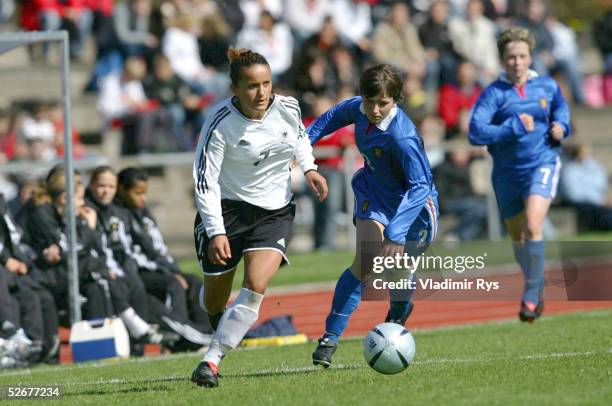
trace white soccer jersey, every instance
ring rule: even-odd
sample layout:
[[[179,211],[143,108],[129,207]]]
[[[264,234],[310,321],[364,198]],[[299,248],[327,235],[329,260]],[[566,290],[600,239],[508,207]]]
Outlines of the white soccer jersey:
[[[196,151],[193,173],[195,184],[195,200],[208,237],[226,233],[222,216],[221,199],[243,201],[268,210],[280,209],[290,202],[292,195],[290,184],[290,169],[291,159],[295,156],[303,171],[317,169],[309,140],[305,135],[298,103],[294,98],[274,94],[274,98],[263,119],[255,120],[245,117],[233,104],[230,97],[214,107],[203,126]]]

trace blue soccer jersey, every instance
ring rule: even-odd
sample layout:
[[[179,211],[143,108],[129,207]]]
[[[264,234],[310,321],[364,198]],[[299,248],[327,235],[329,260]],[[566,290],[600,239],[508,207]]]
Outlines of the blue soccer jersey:
[[[567,103],[555,81],[549,77],[541,77],[530,70],[530,78],[522,89],[518,89],[504,75],[487,87],[474,106],[470,120],[469,137],[470,142],[475,145],[486,145],[494,161],[494,175],[510,177],[546,164],[554,164],[561,151],[560,144],[549,137],[549,129],[554,121],[564,129],[566,138],[570,133],[570,117]],[[535,130],[528,133],[518,116],[524,112],[534,117]]]
[[[385,225],[385,237],[394,242],[405,243],[410,229],[423,215],[422,211],[426,210],[425,214],[429,213],[429,222],[430,231],[427,240],[431,241],[436,234],[437,196],[429,164],[422,141],[413,123],[401,109],[394,107],[383,121],[375,125],[368,120],[363,109],[362,98],[358,96],[341,102],[315,120],[306,130],[312,143],[340,128],[351,124],[355,124],[355,142],[365,161],[365,165],[353,178],[353,187],[356,198],[356,217],[361,218],[372,218]],[[359,216],[360,211],[368,215]]]
[[[536,194],[551,199],[555,198],[560,168],[561,144],[550,137],[549,132],[552,123],[557,122],[564,130],[566,138],[569,134],[569,109],[559,87],[553,79],[548,77],[540,77],[534,72],[530,71],[530,77],[522,89],[518,89],[503,75],[483,92],[473,109],[470,124],[469,141],[476,145],[487,145],[494,164],[492,179],[493,186],[502,217],[506,219],[512,218],[524,210],[524,201],[530,195]],[[534,120],[535,129],[528,133],[519,117],[523,113],[531,115]]]

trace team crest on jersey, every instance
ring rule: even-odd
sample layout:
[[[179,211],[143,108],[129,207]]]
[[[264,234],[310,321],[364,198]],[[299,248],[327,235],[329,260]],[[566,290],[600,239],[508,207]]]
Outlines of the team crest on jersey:
[[[284,143],[288,143],[288,133],[287,131],[283,131],[282,135],[281,136],[281,142]]]
[[[380,159],[382,157],[383,153],[383,152],[382,148],[378,147],[376,147],[373,149],[374,155],[377,159]]]
[[[545,97],[541,97],[539,101],[540,105],[544,111],[547,107],[548,106],[548,102],[546,98]]]
[[[368,210],[369,206],[369,201],[364,201],[363,203],[362,201],[361,208],[362,212],[364,212],[364,213]]]

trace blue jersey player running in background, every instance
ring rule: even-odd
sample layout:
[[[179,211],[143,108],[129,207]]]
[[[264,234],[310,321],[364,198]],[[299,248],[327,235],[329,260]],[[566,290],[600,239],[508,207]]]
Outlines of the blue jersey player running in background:
[[[483,92],[473,109],[470,124],[469,141],[475,145],[486,145],[493,159],[492,182],[500,211],[513,242],[515,257],[525,276],[525,286],[519,314],[520,320],[532,322],[540,316],[543,310],[543,304],[545,245],[543,239],[542,226],[551,202],[556,192],[560,168],[561,141],[569,135],[569,112],[567,104],[556,82],[551,77],[541,77],[529,69],[535,42],[533,35],[525,28],[510,28],[502,33],[498,40],[498,47],[505,72]]]
[[[313,355],[313,364],[329,367],[340,336],[346,328],[350,317],[361,301],[362,289],[361,280],[371,272],[371,264],[364,263],[364,258],[375,256],[393,256],[404,253],[404,248],[412,245],[427,246],[436,236],[438,211],[437,194],[422,140],[412,122],[396,104],[400,100],[403,83],[401,75],[397,69],[389,65],[376,65],[364,71],[360,79],[360,96],[346,100],[336,105],[313,122],[306,130],[312,143],[344,126],[355,124],[355,142],[366,163],[353,177],[352,186],[355,197],[354,218],[357,230],[356,254],[352,265],[341,274],[335,289],[331,311],[326,320],[326,331]],[[404,324],[412,309],[412,289],[402,294],[401,300],[392,301],[386,320]]]

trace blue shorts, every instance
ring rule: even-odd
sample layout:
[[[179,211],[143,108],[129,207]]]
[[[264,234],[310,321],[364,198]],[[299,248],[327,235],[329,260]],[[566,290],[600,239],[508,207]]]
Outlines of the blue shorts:
[[[524,202],[529,195],[539,195],[552,200],[555,198],[557,190],[561,165],[562,164],[558,156],[556,162],[541,165],[533,169],[516,174],[503,173],[498,175],[494,175],[492,179],[493,186],[502,218],[507,219],[512,218],[524,210]]]
[[[374,220],[386,227],[395,214],[397,209],[397,205],[390,206],[386,199],[381,198],[381,193],[370,186],[360,170],[354,176],[352,182],[352,186],[355,198],[355,203],[353,215],[353,219],[366,220]],[[424,251],[437,237],[439,210],[436,192],[428,197],[419,214],[408,230],[405,239],[407,252],[412,255],[417,255]]]

